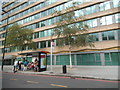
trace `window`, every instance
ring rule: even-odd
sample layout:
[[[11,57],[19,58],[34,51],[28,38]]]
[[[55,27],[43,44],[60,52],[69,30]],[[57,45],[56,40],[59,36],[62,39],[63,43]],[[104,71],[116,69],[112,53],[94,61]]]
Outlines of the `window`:
[[[84,14],[88,15],[91,14],[91,7],[87,7],[86,9],[86,13]]]
[[[51,18],[51,24],[54,24],[54,19],[56,18]]]
[[[90,35],[94,36],[93,37],[94,41],[99,41],[99,34],[97,33],[95,33]]]
[[[114,33],[114,31],[108,31],[108,40],[115,40]]]
[[[115,19],[116,23],[120,23],[120,14],[116,13],[118,14],[115,14]]]
[[[120,40],[120,28],[118,31],[118,40]]]
[[[46,25],[46,21],[42,21],[41,23],[41,27],[47,26]]]
[[[49,39],[48,43],[48,47],[52,46],[51,45],[51,41]]]
[[[106,24],[108,25],[113,23],[112,19],[112,15],[108,16],[106,16]]]
[[[64,8],[64,4],[60,5],[60,10],[63,10]]]
[[[39,38],[39,32],[35,32],[34,35],[34,39]]]
[[[98,6],[100,7],[100,11],[104,11],[105,9],[105,7],[104,3],[102,3]]]
[[[87,20],[86,22],[89,27],[92,28],[92,20]]]
[[[97,9],[97,5],[93,5],[92,7],[91,5],[91,13],[96,13],[97,11],[96,7]]]
[[[112,0],[114,8],[117,7],[119,7],[120,5],[120,0]]]
[[[106,25],[106,18],[105,17],[101,17],[100,20],[100,25]]]
[[[97,25],[97,19],[93,19],[92,21],[93,27],[96,27]]]
[[[109,31],[105,32],[102,32],[102,40],[115,40],[115,38],[114,31]]]
[[[41,31],[40,33],[40,37],[44,37],[45,36],[44,31]]]
[[[111,61],[111,57],[110,53],[105,53],[105,61]]]
[[[107,40],[107,32],[103,32],[102,35],[102,40]]]
[[[77,11],[79,10],[75,11],[75,17],[79,17],[80,15],[79,11]]]
[[[50,18],[48,21],[48,25],[51,25],[52,20]]]
[[[105,9],[106,10],[110,9],[110,1],[108,1],[104,3]]]
[[[39,23],[36,23],[36,28],[39,28]]]
[[[100,62],[101,61],[100,56],[100,54],[94,54],[95,56],[95,60],[96,62]]]
[[[48,30],[48,36],[51,36],[51,30]]]
[[[40,44],[41,48],[46,48],[46,41],[42,41]]]

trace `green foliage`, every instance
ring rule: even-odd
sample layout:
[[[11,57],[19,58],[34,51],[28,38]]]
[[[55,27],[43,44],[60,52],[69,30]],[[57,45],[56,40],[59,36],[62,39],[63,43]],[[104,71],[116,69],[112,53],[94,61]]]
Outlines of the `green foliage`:
[[[31,29],[23,28],[22,29],[20,25],[16,24],[15,24],[9,28],[8,28],[7,32],[8,30],[6,40],[6,46],[9,47],[16,47],[20,50],[21,50],[26,47],[27,47],[31,48],[36,49],[36,45],[35,44],[32,40],[32,38],[33,30]]]
[[[69,49],[70,49],[75,46],[80,47],[80,46],[82,47],[87,46],[94,47],[93,41],[94,41],[93,37],[87,34],[82,34],[85,33],[88,31],[89,27],[89,26],[82,21],[76,24],[73,23],[77,22],[78,19],[85,19],[81,17],[77,17],[76,18],[75,13],[73,10],[78,6],[74,5],[77,3],[73,3],[72,7],[69,7],[64,11],[68,13],[63,14],[63,12],[61,11],[57,11],[52,15],[60,15],[60,18],[58,23],[56,23],[56,27],[57,26],[54,30],[54,35],[58,36],[57,37],[57,42],[59,47],[60,46],[69,45]]]

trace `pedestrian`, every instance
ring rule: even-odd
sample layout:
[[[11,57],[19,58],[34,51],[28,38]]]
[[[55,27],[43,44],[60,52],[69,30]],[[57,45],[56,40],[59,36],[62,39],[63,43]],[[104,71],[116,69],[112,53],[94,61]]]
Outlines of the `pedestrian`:
[[[13,69],[14,73],[17,72],[18,68],[18,61],[16,59],[14,63],[14,68]]]
[[[30,70],[31,68],[30,69],[31,63],[32,62],[28,62],[27,69]]]
[[[26,71],[27,69],[28,61],[26,60],[23,62],[24,66],[23,71]]]
[[[35,64],[34,69],[34,71],[37,72],[39,68],[38,66],[39,64],[37,59],[35,59],[34,66]]]
[[[22,59],[21,61],[21,58],[18,62],[19,70],[21,70]]]
[[[33,69],[34,71],[34,63],[32,62],[30,67],[32,71]]]

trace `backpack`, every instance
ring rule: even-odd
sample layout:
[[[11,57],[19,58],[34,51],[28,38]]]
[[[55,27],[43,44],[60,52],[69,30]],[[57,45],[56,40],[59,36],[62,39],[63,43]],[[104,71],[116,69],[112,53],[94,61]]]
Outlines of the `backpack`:
[[[27,65],[29,63],[26,61],[25,60],[24,65]]]

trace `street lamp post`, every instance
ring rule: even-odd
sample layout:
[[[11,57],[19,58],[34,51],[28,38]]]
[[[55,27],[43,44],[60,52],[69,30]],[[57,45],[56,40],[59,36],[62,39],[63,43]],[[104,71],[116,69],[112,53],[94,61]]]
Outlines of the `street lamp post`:
[[[5,38],[4,43],[3,50],[2,63],[1,69],[3,72],[4,60],[5,54],[6,42],[7,30],[7,28],[5,28],[6,30],[5,34]],[[8,27],[8,22],[9,16],[8,12],[6,12],[6,11],[2,9],[3,12],[5,13],[7,13],[7,22],[6,27]]]
[[[50,73],[53,73],[52,66],[52,58],[53,46],[52,36],[54,35],[53,31],[51,35],[50,46],[51,44],[50,51],[50,60],[51,68]]]

